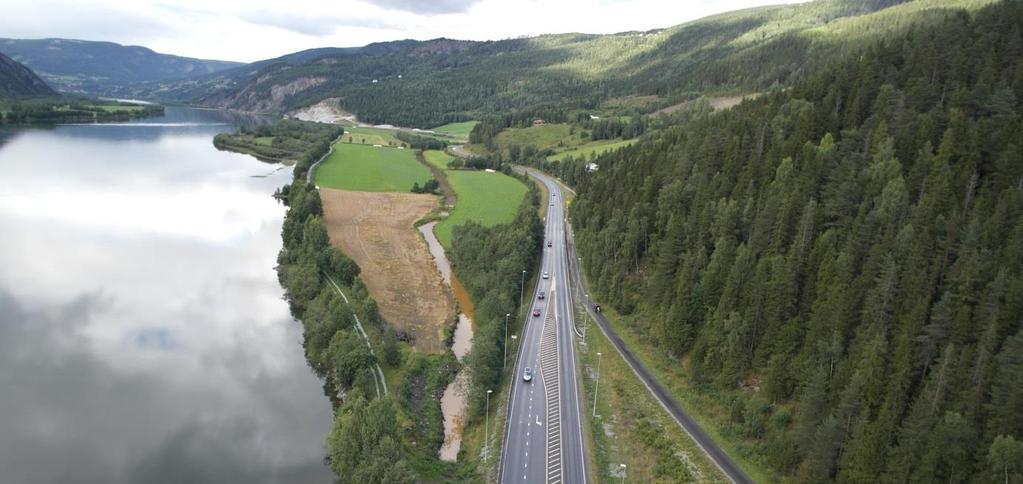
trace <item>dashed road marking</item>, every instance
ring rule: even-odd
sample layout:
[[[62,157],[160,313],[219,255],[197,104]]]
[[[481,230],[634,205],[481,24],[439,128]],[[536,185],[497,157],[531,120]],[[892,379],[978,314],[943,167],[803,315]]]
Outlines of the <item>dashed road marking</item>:
[[[555,311],[548,311],[544,321],[540,339],[539,366],[546,395],[547,420],[546,445],[546,483],[562,483],[561,415],[560,410],[560,383],[558,335]],[[536,423],[540,425],[539,418]]]

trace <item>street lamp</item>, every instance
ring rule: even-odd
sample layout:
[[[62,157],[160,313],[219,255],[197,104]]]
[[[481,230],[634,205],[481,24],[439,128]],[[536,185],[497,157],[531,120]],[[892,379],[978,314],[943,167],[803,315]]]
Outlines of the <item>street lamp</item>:
[[[521,308],[524,304],[524,277],[526,273],[526,269],[521,272],[520,283],[520,306]]]
[[[624,464],[620,464],[620,467],[622,471],[622,481],[620,481],[624,484],[626,475],[626,464],[622,463]]]
[[[596,377],[596,381],[594,391],[593,415],[594,418],[596,415],[595,411],[597,399],[597,390],[599,387],[600,365],[602,353],[598,352],[598,364]]]
[[[484,463],[486,463],[489,455],[489,398],[492,390],[487,390],[486,408],[485,431],[485,440]]]
[[[504,353],[502,366],[503,371],[506,367],[507,348],[508,344],[507,340],[508,338],[508,320],[510,316],[510,313],[506,313],[505,329],[504,334],[505,334],[504,339]]]

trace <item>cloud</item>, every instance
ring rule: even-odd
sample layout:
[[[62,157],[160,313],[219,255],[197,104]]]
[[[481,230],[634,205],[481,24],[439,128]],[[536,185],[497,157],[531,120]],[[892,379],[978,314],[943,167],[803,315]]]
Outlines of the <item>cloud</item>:
[[[396,30],[400,26],[383,20],[378,16],[370,17],[348,16],[326,16],[322,15],[310,16],[286,13],[273,12],[265,10],[241,13],[238,18],[246,22],[256,25],[273,27],[304,35],[317,37],[331,35],[337,32],[339,27],[353,27],[388,30]]]
[[[10,4],[5,2],[3,7],[5,20],[0,28],[0,36],[15,38],[39,38],[54,37],[93,40],[106,40],[124,43],[140,43],[157,36],[170,34],[176,30],[167,20],[151,15],[144,9],[139,9],[129,5],[106,5],[95,3],[86,6],[79,2],[70,2],[63,0],[40,0],[32,2],[14,2]]]
[[[397,10],[427,15],[458,13],[463,13],[468,11],[476,4],[483,0],[370,0],[364,0],[368,3],[388,9]]]

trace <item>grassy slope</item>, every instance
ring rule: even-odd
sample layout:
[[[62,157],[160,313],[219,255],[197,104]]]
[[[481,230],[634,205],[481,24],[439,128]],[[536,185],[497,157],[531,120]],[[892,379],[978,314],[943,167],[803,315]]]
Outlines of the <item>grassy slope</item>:
[[[575,157],[585,156],[586,158],[590,158],[605,153],[605,152],[631,145],[637,141],[636,139],[629,139],[625,140],[601,140],[589,142],[575,149],[564,151],[548,157],[549,160],[562,160],[570,156]]]
[[[582,141],[576,136],[573,140],[570,136],[571,127],[567,124],[549,124],[540,126],[534,126],[526,128],[511,128],[503,130],[495,139],[498,149],[506,149],[508,145],[532,146],[540,150],[547,148],[558,148],[559,143],[569,145],[574,141],[578,146]]]
[[[437,133],[464,140],[468,139],[470,133],[478,122],[476,121],[466,121],[468,122],[450,123],[430,129]]]
[[[316,185],[355,191],[369,191],[374,192],[385,191],[408,192],[414,183],[423,184],[431,178],[428,169],[416,161],[413,151],[390,148],[379,148],[365,145],[337,143],[333,154],[319,166],[316,172]]]
[[[463,224],[471,220],[487,226],[492,226],[512,221],[527,190],[526,186],[518,180],[500,173],[493,173],[482,171],[456,170],[446,170],[446,175],[457,196],[456,206],[449,216],[435,227],[435,234],[445,248],[450,248],[452,231],[455,226]],[[452,157],[440,151],[427,151],[424,155],[428,162],[445,169]]]

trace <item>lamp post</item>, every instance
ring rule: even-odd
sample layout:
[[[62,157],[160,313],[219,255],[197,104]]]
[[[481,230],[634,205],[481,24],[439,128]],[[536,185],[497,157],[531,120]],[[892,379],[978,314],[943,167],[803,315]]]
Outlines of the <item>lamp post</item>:
[[[502,365],[503,371],[506,367],[507,349],[508,343],[507,341],[508,337],[508,321],[511,313],[506,313],[506,317],[504,330],[504,353]]]
[[[489,398],[492,390],[487,390],[486,408],[485,431],[485,442],[484,463],[486,463],[488,459],[489,453]]]
[[[524,277],[526,273],[526,269],[521,272],[520,283],[520,306],[521,308],[524,304]]]
[[[620,481],[624,484],[626,475],[626,468],[627,468],[626,464],[622,463],[624,464],[620,464],[620,467],[622,471],[622,481]]]
[[[596,377],[596,381],[594,391],[593,415],[594,418],[596,415],[595,411],[597,399],[597,390],[599,387],[600,365],[602,353],[598,352],[598,364]]]

